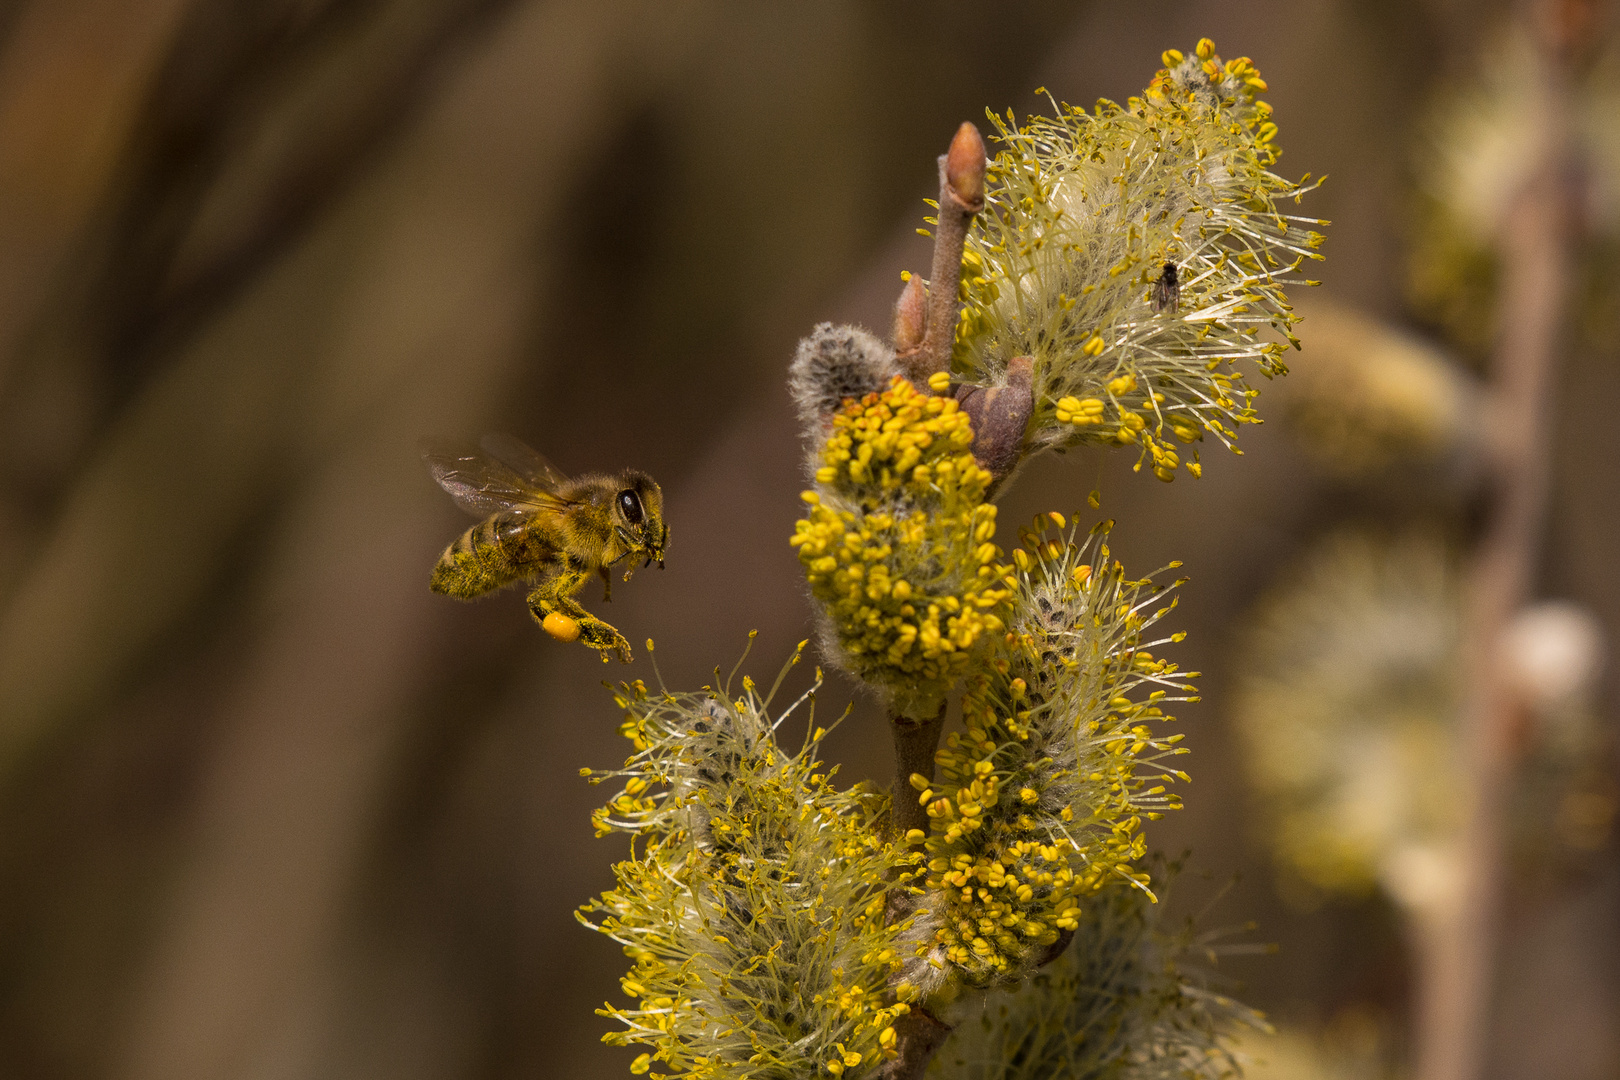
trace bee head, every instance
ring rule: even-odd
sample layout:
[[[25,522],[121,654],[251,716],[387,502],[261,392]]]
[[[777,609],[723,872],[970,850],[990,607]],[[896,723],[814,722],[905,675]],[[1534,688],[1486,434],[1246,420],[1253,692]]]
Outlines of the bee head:
[[[613,511],[617,530],[633,554],[645,555],[647,564],[657,561],[662,569],[668,532],[662,513],[662,494],[658,484],[647,474],[631,469],[621,474],[617,491],[613,500]]]

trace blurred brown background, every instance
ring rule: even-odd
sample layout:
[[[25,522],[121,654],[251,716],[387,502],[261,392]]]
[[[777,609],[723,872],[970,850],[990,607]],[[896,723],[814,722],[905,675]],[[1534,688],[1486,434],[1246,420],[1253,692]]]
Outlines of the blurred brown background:
[[[902,268],[925,269],[928,242],[915,234],[948,135],[987,106],[1038,109],[1037,85],[1076,103],[1138,92],[1166,50],[1212,36],[1225,56],[1251,55],[1271,84],[1288,174],[1333,174],[1305,210],[1332,219],[1323,295],[1402,321],[1401,265],[1412,113],[1434,82],[1464,64],[1490,15],[1463,3],[1350,2],[920,4],[441,0],[11,0],[0,12],[0,1075],[38,1080],[614,1077],[633,1055],[597,1044],[623,958],[573,921],[572,909],[606,885],[622,843],[592,838],[580,765],[614,765],[625,753],[603,680],[626,672],[538,633],[515,595],[464,607],[428,593],[428,568],[465,521],[417,462],[416,439],[509,429],[571,471],[638,464],[663,483],[673,539],[667,572],[643,571],[602,613],[638,645],[632,676],[653,677],[641,641],[653,636],[667,683],[694,687],[733,662],[756,627],[755,675],[771,674],[810,623],[790,536],[800,486],[797,436],[781,381],[795,340],[822,319],[885,327]],[[1076,507],[1100,484],[1126,566],[1145,571],[1179,557],[1192,577],[1173,623],[1192,632],[1178,659],[1204,672],[1205,703],[1184,710],[1195,784],[1150,839],[1211,874],[1180,891],[1195,899],[1242,871],[1212,922],[1256,921],[1281,954],[1226,964],[1251,1002],[1306,1032],[1365,1017],[1400,1060],[1410,983],[1399,927],[1379,900],[1285,903],[1276,890],[1220,704],[1244,609],[1306,540],[1349,514],[1400,514],[1432,496],[1394,476],[1372,492],[1321,476],[1278,424],[1245,432],[1246,458],[1206,455],[1206,477],[1165,486],[1091,454],[1044,460],[1019,480],[1001,520]],[[1493,1076],[1620,1077],[1620,873],[1613,842],[1577,874],[1512,894]],[[1620,627],[1615,353],[1571,354],[1561,388],[1558,484],[1543,585]],[[866,702],[833,740],[848,779],[886,773],[885,735]],[[835,716],[852,691],[835,677],[822,706]]]

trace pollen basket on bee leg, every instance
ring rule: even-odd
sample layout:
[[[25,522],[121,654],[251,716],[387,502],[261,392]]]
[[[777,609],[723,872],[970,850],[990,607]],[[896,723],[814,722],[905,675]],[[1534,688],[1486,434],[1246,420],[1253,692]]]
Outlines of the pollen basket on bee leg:
[[[559,641],[572,642],[579,638],[581,630],[579,623],[571,617],[555,612],[551,612],[546,615],[542,621],[542,628],[551,636]]]

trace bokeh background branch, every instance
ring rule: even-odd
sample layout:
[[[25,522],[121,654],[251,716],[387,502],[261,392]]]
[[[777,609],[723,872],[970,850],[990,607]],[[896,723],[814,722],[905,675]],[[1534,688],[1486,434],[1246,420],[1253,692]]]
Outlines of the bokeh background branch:
[[[1513,787],[1523,753],[1529,705],[1503,656],[1514,615],[1536,598],[1552,482],[1554,395],[1568,341],[1585,184],[1573,133],[1577,68],[1592,46],[1594,4],[1542,3],[1525,9],[1534,48],[1537,109],[1533,121],[1543,130],[1543,153],[1519,190],[1510,193],[1498,240],[1501,271],[1496,294],[1501,326],[1484,387],[1486,515],[1470,569],[1461,656],[1464,679],[1459,718],[1465,774],[1462,794],[1465,817],[1459,840],[1460,878],[1456,910],[1440,920],[1420,978],[1417,1073],[1426,1080],[1480,1080],[1489,1074],[1491,1012],[1498,969]]]

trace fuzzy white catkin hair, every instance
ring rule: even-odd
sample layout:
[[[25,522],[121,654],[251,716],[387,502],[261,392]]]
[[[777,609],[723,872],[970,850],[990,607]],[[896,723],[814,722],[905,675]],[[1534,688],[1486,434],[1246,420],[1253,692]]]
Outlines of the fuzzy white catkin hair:
[[[901,373],[892,348],[870,333],[857,327],[821,323],[800,342],[790,367],[788,385],[802,423],[812,441],[819,441],[826,420],[849,398],[859,399],[887,388],[893,376]]]

